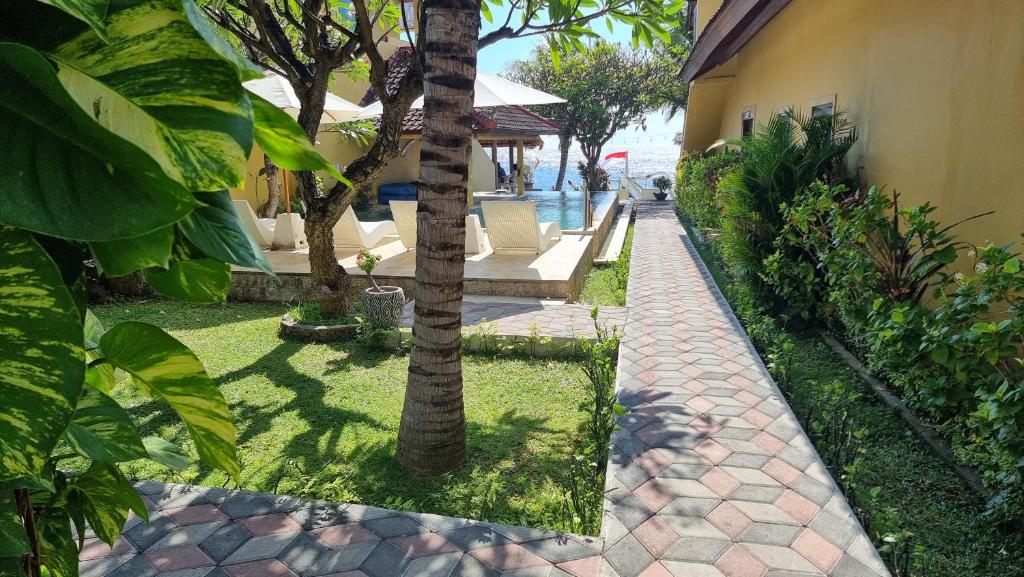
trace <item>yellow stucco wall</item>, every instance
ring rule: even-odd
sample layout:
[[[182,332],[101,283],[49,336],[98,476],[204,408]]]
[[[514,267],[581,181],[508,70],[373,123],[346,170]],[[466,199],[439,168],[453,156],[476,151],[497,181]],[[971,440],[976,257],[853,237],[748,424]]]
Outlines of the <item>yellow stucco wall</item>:
[[[860,168],[862,183],[894,187],[909,205],[929,201],[939,207],[938,218],[946,223],[993,209],[998,213],[959,228],[962,238],[976,243],[1017,241],[1024,230],[1024,88],[1024,0],[974,0],[956,1],[908,0],[794,0],[726,64],[705,74],[691,86],[684,145],[687,150],[702,150],[717,138],[738,138],[742,109],[755,106],[756,122],[764,122],[778,107],[791,106],[808,113],[812,100],[834,93],[837,105],[857,127],[861,138],[849,157],[852,166]]]
[[[696,33],[698,37],[705,29],[707,24],[722,4],[724,0],[697,0],[696,7]]]

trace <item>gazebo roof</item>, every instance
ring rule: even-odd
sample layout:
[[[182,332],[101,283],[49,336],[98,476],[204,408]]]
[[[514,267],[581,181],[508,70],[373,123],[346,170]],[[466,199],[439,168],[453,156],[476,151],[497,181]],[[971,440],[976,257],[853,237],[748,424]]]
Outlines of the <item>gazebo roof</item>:
[[[563,128],[559,123],[535,113],[522,106],[508,105],[474,109],[473,131],[477,139],[483,142],[493,142],[499,146],[513,145],[518,141],[523,140],[525,146],[537,146],[541,144],[539,136],[560,134]],[[388,60],[388,72],[385,83],[389,92],[397,88],[398,82],[412,64],[414,55],[410,47],[402,46]],[[402,130],[405,135],[419,134],[422,130],[423,122],[423,109],[410,109],[403,120]],[[360,104],[366,106],[378,100],[376,91],[371,87],[364,96]]]

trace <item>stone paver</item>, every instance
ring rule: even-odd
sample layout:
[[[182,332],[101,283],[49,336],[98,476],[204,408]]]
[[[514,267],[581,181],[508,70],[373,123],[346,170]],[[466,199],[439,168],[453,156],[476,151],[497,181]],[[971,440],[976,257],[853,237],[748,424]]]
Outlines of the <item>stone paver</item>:
[[[467,577],[597,577],[602,546],[600,539],[566,534],[549,530],[507,526],[429,514],[405,513],[355,504],[335,504],[303,501],[289,497],[144,481],[135,485],[150,509],[150,524],[135,518],[112,549],[87,532],[80,558],[81,577]],[[801,541],[813,547],[813,536]]]
[[[678,577],[764,577],[768,575],[885,576],[889,574],[847,505],[677,220],[669,204],[639,203],[627,300],[628,315],[620,348],[618,381],[620,402],[631,409],[613,439],[614,449],[609,464],[603,531],[605,547],[602,577],[671,576]]]
[[[120,540],[110,549],[88,531],[80,562],[81,577],[815,577],[889,577],[886,569],[686,237],[669,204],[639,203],[626,309],[602,309],[602,321],[624,327],[619,356],[619,401],[631,409],[612,438],[601,539],[427,514],[405,513],[362,505],[303,501],[291,497],[144,481],[136,485],[151,513],[149,524],[131,515]],[[466,302],[463,319],[471,325],[485,318],[496,323],[495,334],[548,336],[593,336],[589,306],[515,302]]]
[[[568,339],[577,337],[592,338],[596,337],[591,312],[593,307],[589,305],[567,304],[547,301],[523,302],[501,302],[490,300],[483,301],[465,300],[463,304],[463,325],[471,332],[483,322],[488,333],[497,336],[516,336],[520,337],[547,336]],[[625,323],[628,309],[621,307],[602,307],[599,312],[599,322],[610,327],[615,326],[621,328]],[[406,307],[401,323],[402,327],[412,327],[412,305],[411,301]]]

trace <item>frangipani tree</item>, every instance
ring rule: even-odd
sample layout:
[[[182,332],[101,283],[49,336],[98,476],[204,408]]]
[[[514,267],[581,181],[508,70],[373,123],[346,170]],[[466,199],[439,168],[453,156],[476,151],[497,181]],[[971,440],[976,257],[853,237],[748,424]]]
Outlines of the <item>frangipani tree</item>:
[[[642,50],[605,42],[598,42],[592,45],[560,57],[546,46],[536,47],[529,60],[512,62],[509,71],[510,77],[539,89],[559,94],[567,101],[556,114],[566,128],[566,135],[576,139],[581,146],[590,188],[597,191],[596,170],[604,146],[617,132],[635,124],[642,124],[646,115],[667,105],[667,97],[677,85],[678,64],[662,50]],[[562,140],[563,158],[567,158],[568,143]],[[659,42],[665,42],[664,35],[659,37]],[[560,173],[564,175],[564,167],[560,167]]]
[[[185,423],[200,459],[238,479],[240,471],[231,416],[223,396],[191,350],[155,326],[131,321],[107,328],[87,309],[84,260],[91,258],[106,275],[117,276],[141,270],[153,288],[170,297],[195,302],[225,301],[232,264],[271,271],[263,255],[235,214],[226,188],[242,186],[245,163],[255,139],[281,167],[332,170],[289,116],[242,89],[242,82],[260,73],[211,30],[191,0],[145,0],[44,2],[15,0],[6,4],[0,31],[0,132],[6,137],[0,155],[5,174],[0,197],[0,521],[0,575],[14,575],[72,577],[78,575],[78,551],[87,523],[103,541],[113,545],[130,511],[146,519],[147,510],[118,464],[146,458],[182,469],[189,457],[165,439],[142,438],[129,415],[109,394],[121,382],[168,404]]]

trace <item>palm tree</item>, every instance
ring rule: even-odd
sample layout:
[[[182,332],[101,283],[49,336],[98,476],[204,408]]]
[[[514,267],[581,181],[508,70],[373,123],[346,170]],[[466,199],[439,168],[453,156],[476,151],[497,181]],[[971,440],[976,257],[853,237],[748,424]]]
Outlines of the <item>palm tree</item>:
[[[415,307],[412,352],[396,457],[403,466],[420,472],[435,473],[459,468],[465,459],[465,421],[461,364],[461,310],[465,255],[464,244],[468,186],[468,163],[471,151],[473,105],[480,20],[480,0],[425,0],[422,10],[425,14],[421,56],[424,73],[424,109],[417,222]]]

